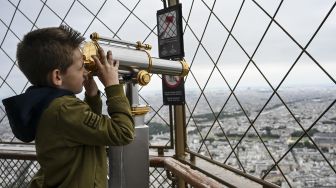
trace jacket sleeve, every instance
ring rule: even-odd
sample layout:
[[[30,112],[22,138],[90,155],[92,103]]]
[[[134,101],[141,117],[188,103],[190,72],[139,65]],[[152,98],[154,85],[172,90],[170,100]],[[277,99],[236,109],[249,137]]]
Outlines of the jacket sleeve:
[[[96,145],[113,145],[115,146],[129,144],[134,138],[134,124],[130,109],[130,105],[124,93],[122,85],[113,85],[105,89],[107,97],[107,103],[108,111],[110,116],[97,114],[92,110],[88,104],[76,98],[76,99],[62,104],[59,113],[59,119],[64,131],[63,133],[65,141],[71,145],[75,144]]]
[[[90,96],[88,96],[85,92],[85,96],[84,101],[89,105],[93,112],[95,112],[97,114],[102,114],[102,101],[100,95],[100,91],[98,91],[97,95],[92,97]]]

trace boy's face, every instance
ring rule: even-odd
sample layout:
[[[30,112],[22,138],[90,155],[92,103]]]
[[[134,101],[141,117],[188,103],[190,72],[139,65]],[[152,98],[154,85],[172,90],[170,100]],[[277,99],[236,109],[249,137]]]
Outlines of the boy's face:
[[[62,84],[61,88],[66,89],[73,92],[73,93],[77,94],[81,92],[83,88],[84,77],[86,73],[84,66],[83,56],[78,47],[75,51],[74,49],[73,58],[73,63],[66,71],[66,73],[62,74]]]

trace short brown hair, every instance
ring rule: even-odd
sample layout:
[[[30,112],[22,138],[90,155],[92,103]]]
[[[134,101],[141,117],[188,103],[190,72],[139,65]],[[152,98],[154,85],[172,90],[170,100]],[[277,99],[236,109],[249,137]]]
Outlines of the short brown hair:
[[[34,85],[44,86],[49,85],[47,77],[50,72],[55,69],[60,69],[61,72],[65,72],[69,66],[73,63],[73,52],[85,39],[80,33],[65,25],[62,25],[58,27],[54,27],[39,29],[30,32],[25,35],[23,39],[18,45],[16,54],[18,63],[20,69],[31,83]]]

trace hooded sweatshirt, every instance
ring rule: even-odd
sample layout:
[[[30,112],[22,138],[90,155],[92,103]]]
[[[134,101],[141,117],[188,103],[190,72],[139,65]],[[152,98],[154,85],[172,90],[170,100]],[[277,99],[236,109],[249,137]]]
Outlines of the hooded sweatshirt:
[[[44,87],[32,86],[27,89],[25,93],[5,99],[3,101],[7,115],[13,134],[20,140],[24,142],[30,142],[34,140],[36,131],[37,124],[44,109],[48,106],[50,102],[56,98],[66,95],[75,95],[71,92],[66,90],[49,87]]]
[[[24,141],[29,141],[35,138],[35,144],[38,161],[41,167],[34,177],[30,185],[31,188],[47,188],[51,187],[66,188],[80,188],[84,187],[93,188],[107,188],[107,163],[106,150],[105,146],[112,145],[124,145],[130,143],[134,137],[134,123],[131,115],[129,103],[124,93],[122,85],[115,85],[105,88],[109,116],[101,114],[102,108],[100,95],[93,97],[85,96],[85,101],[80,100],[67,91],[51,88],[43,88],[31,87],[23,94],[3,100],[5,106],[8,118],[15,136]]]

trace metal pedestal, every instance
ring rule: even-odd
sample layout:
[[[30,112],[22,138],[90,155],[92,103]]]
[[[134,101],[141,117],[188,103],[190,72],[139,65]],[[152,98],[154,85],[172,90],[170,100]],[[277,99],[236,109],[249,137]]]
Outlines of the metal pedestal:
[[[149,137],[148,126],[144,122],[144,118],[145,114],[141,115],[137,115],[133,116],[135,124],[135,138],[133,142],[128,145],[115,147],[116,146],[110,146],[109,151],[109,188],[136,188],[138,187],[145,188],[149,187],[149,155],[148,151],[149,147]],[[138,85],[129,82],[126,86],[126,94],[132,107],[136,107],[139,106]]]

